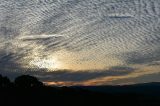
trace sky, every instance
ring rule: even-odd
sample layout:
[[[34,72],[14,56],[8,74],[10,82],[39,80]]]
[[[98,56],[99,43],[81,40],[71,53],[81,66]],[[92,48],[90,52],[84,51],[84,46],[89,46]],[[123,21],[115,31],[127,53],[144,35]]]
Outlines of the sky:
[[[160,0],[0,0],[0,73],[7,76],[12,79],[20,75],[25,74],[33,75],[48,85],[66,86],[77,85],[89,86],[100,85],[116,85],[131,84],[153,82],[160,82],[160,4]]]

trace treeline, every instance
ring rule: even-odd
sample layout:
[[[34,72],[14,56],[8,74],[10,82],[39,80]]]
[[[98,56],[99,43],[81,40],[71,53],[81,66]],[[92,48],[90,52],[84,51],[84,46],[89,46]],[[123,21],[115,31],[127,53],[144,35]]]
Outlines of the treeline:
[[[76,88],[68,87],[56,87],[46,86],[35,77],[28,75],[23,75],[18,77],[12,82],[5,76],[0,75],[0,106],[13,105],[29,106],[36,105],[50,105],[52,106],[57,105],[64,106],[69,105],[67,106],[74,105],[85,105],[91,102],[99,100],[97,99],[103,96],[101,94],[75,87]]]
[[[23,75],[16,78],[15,78],[14,82],[11,82],[9,78],[5,76],[0,75],[0,86],[1,88],[5,88],[20,87],[24,88],[37,87],[43,87],[44,86],[42,82],[41,82],[35,77],[28,75]]]

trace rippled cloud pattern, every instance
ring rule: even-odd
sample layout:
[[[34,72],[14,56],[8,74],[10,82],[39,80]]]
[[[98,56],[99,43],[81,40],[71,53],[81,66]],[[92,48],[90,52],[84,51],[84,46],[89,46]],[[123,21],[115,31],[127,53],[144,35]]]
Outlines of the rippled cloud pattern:
[[[13,78],[18,75],[23,74],[30,74],[36,76],[41,80],[48,84],[63,85],[88,85],[127,84],[160,81],[160,77],[157,76],[160,72],[160,0],[0,0],[0,73],[4,74]]]

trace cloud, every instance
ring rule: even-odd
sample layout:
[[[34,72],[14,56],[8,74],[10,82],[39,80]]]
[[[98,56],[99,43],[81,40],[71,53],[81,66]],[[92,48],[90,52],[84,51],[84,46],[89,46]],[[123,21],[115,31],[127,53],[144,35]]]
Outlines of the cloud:
[[[140,83],[153,82],[159,82],[160,81],[159,74],[160,76],[160,72],[158,73],[149,74],[137,77],[131,78],[127,78],[115,80],[114,79],[111,83],[116,85],[117,84],[133,84]]]
[[[46,81],[55,81],[59,82],[59,81],[63,82],[70,81],[74,83],[77,82],[86,81],[95,79],[103,77],[120,76],[127,75],[134,72],[135,69],[130,67],[122,66],[115,66],[111,68],[108,70],[82,70],[84,71],[79,70],[75,71],[71,70],[63,70],[51,71],[51,72],[44,68],[43,69],[37,68],[32,68],[30,67],[26,68],[21,65],[17,63],[16,62],[12,56],[14,54],[10,55],[12,54],[8,55],[6,55],[0,58],[0,62],[1,72],[2,74],[6,75],[6,74],[12,79],[18,76],[19,75],[23,74],[27,74],[35,76],[40,79],[40,80],[45,82]]]
[[[126,58],[126,62],[130,64],[146,64],[151,63],[155,61],[159,61],[160,59],[160,49],[157,49],[153,51],[152,50],[148,52],[146,52],[144,53],[143,51],[135,52],[126,53],[124,57],[125,60]]]
[[[160,61],[154,61],[150,63],[149,62],[148,66],[159,66],[160,65]]]
[[[10,27],[1,26],[0,29],[0,35],[5,36],[3,37],[8,37],[9,39],[9,35],[10,36],[13,35],[11,36],[18,35],[19,35],[19,33],[18,29]]]
[[[130,65],[140,65],[141,69],[145,69],[144,64],[150,66],[156,67],[159,65],[160,57],[160,48],[159,50],[160,40],[159,13],[159,5],[160,1],[156,0],[140,0],[143,2],[129,0],[125,1],[121,0],[117,1],[105,0],[23,0],[11,1],[1,0],[2,2],[0,6],[0,57],[0,68],[8,71],[5,71],[10,75],[8,70],[20,70],[18,71],[12,71],[13,77],[18,73],[29,73],[33,75],[39,75],[43,80],[70,81],[83,81],[95,79],[103,77],[116,76],[114,77],[129,75],[134,73],[137,74],[137,68],[134,68]],[[69,71],[51,72],[33,67],[28,63],[36,58],[51,58],[53,55],[59,57],[64,66],[60,68],[70,68],[75,70]],[[77,71],[76,68],[83,68],[85,72]],[[143,71],[141,74],[150,73],[150,72]],[[90,72],[91,67],[96,72]],[[31,72],[34,70],[36,73]]]
[[[1,53],[0,60],[0,65],[1,69],[5,68],[3,69],[8,68],[8,69],[11,68],[11,69],[15,67],[16,69],[18,67],[19,69],[20,65],[16,64],[16,60],[17,62],[18,58],[16,58],[15,54],[11,53],[2,53],[1,51],[0,55]]]
[[[36,43],[38,47],[39,46],[43,46],[43,48],[41,50],[45,52],[45,51],[50,52],[50,51],[54,52],[52,51],[57,51],[63,48],[64,48],[65,44],[65,42],[66,38],[63,36],[54,34],[52,35],[41,35],[27,36],[21,38],[22,41],[20,42],[27,43]]]
[[[124,66],[114,66],[109,69],[111,71],[132,71],[137,70],[135,68]]]
[[[79,82],[83,81],[81,82],[89,80],[96,79],[104,77],[119,76],[127,75],[131,73],[134,73],[135,69],[130,67],[120,66],[116,66],[118,67],[113,67],[108,70],[90,70],[80,71],[82,70],[77,71],[63,70],[61,72],[61,70],[53,72],[44,73],[40,73],[38,76],[40,75],[41,77],[39,78],[42,78],[45,82],[45,80],[54,81],[66,81]]]

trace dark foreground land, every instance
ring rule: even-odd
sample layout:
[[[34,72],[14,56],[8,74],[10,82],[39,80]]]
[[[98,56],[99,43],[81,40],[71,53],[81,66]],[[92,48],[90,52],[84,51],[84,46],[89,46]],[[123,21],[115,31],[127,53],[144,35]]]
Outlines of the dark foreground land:
[[[5,105],[16,106],[18,105],[25,106],[41,105],[48,106],[75,106],[79,105],[84,106],[88,105],[107,106],[120,106],[118,105],[127,106],[160,106],[160,83],[136,84],[138,85],[115,86],[96,86],[84,87],[80,86],[64,87],[51,87],[45,86],[35,78],[30,76],[22,76],[15,79],[14,83],[9,82],[9,80],[5,77],[0,76],[0,106],[7,106]]]

